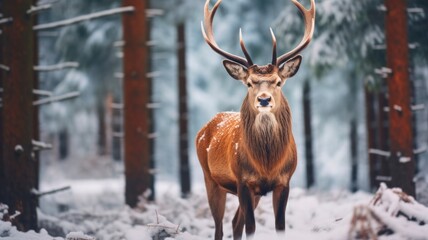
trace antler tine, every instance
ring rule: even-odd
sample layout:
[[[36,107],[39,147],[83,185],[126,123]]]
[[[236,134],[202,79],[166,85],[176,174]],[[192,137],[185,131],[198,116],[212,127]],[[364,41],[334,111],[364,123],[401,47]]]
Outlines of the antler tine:
[[[270,33],[271,33],[273,49],[272,50],[272,65],[277,65],[277,54],[276,49],[277,45],[276,38],[272,29],[271,27],[270,29]]]
[[[252,66],[253,64],[252,60],[245,46],[242,35],[242,31],[240,27],[239,31],[239,35],[240,45],[243,52],[247,60],[249,66]]]
[[[226,58],[247,67],[251,66],[252,64],[251,59],[247,57],[247,60],[243,58],[236,55],[234,55],[225,51],[218,47],[218,46],[214,38],[212,25],[213,23],[214,16],[222,0],[218,0],[210,12],[209,7],[210,0],[207,0],[205,4],[204,11],[204,20],[201,24],[202,33],[205,40],[210,47],[216,52]],[[244,53],[247,56],[247,54],[245,50]],[[205,27],[207,31],[205,33]],[[251,61],[251,65],[250,64]]]
[[[289,52],[282,55],[277,59],[277,66],[279,66],[283,63],[295,56],[303,50],[310,42],[312,38],[314,30],[315,20],[315,4],[314,0],[311,0],[311,6],[309,10],[305,9],[305,7],[296,0],[292,0],[292,1],[296,6],[304,17],[305,27],[305,32],[303,38],[298,45],[298,46]]]

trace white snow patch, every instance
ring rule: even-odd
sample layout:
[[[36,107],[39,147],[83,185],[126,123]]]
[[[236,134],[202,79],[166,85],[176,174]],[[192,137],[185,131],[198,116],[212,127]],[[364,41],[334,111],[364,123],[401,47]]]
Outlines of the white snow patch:
[[[175,240],[207,240],[213,238],[214,230],[214,225],[204,188],[201,184],[194,186],[192,195],[187,199],[180,198],[177,184],[165,183],[157,183],[157,198],[156,203],[143,202],[135,209],[124,206],[114,209],[100,201],[97,208],[78,209],[62,213],[57,216],[49,216],[39,213],[40,223],[49,231],[41,230],[39,234],[33,231],[25,232],[19,232],[8,222],[0,221],[0,235],[3,240],[64,240],[64,238],[51,236],[47,233],[54,230],[58,233],[62,231],[67,240],[75,239],[117,239],[140,240],[162,239]],[[428,239],[428,228],[426,224],[428,216],[428,208],[418,203],[414,199],[403,194],[398,189],[388,189],[384,184],[376,195],[359,192],[352,194],[346,191],[314,192],[310,193],[305,190],[297,188],[291,189],[289,201],[286,213],[286,229],[285,238],[290,239],[346,240],[348,236],[355,207],[364,206],[368,210],[361,213],[373,212],[387,227],[393,231],[390,235],[382,235],[377,238],[383,240],[408,239]],[[257,229],[253,239],[279,239],[275,232],[275,224],[270,195],[262,198],[255,212]],[[224,220],[224,239],[232,239],[232,234],[231,222],[239,203],[236,196],[228,195]],[[80,206],[86,202],[85,196],[88,189],[73,188],[75,205]],[[99,180],[99,188],[108,187],[110,183]],[[122,199],[123,189],[116,193],[116,199]],[[72,186],[85,186],[81,180],[78,184],[71,183]],[[98,191],[98,199],[104,198],[102,191]],[[406,215],[417,220],[409,220],[398,213]],[[363,226],[360,221],[357,226]],[[65,183],[56,183],[63,186]],[[83,202],[78,201],[83,198]]]
[[[205,131],[198,140],[198,144],[199,143],[203,140],[205,139]]]

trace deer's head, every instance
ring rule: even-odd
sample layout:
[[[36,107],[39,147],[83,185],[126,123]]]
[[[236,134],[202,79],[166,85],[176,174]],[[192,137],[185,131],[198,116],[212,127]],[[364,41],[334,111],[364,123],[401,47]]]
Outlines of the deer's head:
[[[314,0],[311,0],[311,8],[307,10],[296,0],[292,0],[304,17],[305,25],[305,30],[303,38],[299,44],[294,49],[289,52],[277,57],[276,52],[276,39],[272,29],[270,29],[273,46],[272,61],[269,65],[260,66],[253,63],[244,43],[241,30],[239,33],[241,48],[245,56],[245,58],[229,53],[219,48],[214,38],[212,25],[215,14],[222,0],[218,0],[210,11],[209,6],[210,0],[206,0],[204,11],[204,22],[201,24],[203,36],[208,44],[213,50],[227,59],[223,63],[227,71],[234,79],[242,81],[248,88],[248,99],[252,109],[259,112],[273,112],[280,107],[282,95],[282,88],[286,80],[296,74],[299,68],[302,58],[299,54],[309,43],[312,37],[314,28],[315,8]]]

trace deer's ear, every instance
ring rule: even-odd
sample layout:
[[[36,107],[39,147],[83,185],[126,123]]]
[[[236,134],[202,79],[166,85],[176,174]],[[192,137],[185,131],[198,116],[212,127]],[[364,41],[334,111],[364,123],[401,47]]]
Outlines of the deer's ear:
[[[224,60],[223,63],[224,66],[230,76],[237,80],[240,80],[245,81],[248,76],[248,70],[243,66],[239,64],[228,60]]]
[[[285,79],[288,78],[292,77],[297,73],[300,66],[302,60],[302,56],[301,55],[297,55],[297,56],[288,61],[280,67],[279,71],[281,78]]]

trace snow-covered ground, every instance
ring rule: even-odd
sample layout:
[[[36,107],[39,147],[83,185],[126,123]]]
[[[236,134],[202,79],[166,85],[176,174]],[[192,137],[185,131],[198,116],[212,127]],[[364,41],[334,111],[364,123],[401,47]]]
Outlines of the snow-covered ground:
[[[123,180],[118,179],[99,180],[76,180],[51,184],[44,184],[41,188],[46,190],[69,184],[73,188],[69,191],[43,197],[39,214],[40,226],[44,228],[40,233],[30,232],[24,233],[16,231],[9,223],[0,221],[0,239],[9,240],[44,240],[51,239],[84,240],[88,239],[109,240],[120,239],[135,240],[158,239],[197,240],[213,239],[214,225],[208,206],[204,187],[202,183],[194,187],[192,196],[187,199],[180,199],[176,183],[158,183],[157,188],[157,203],[146,203],[142,201],[139,208],[131,209],[123,204]],[[289,203],[287,209],[287,221],[286,239],[318,239],[354,239],[358,231],[370,237],[372,233],[382,232],[378,239],[396,240],[401,239],[428,239],[428,208],[396,190],[387,189],[385,185],[376,195],[359,192],[352,194],[346,191],[313,192],[295,188],[291,190]],[[255,239],[276,239],[273,213],[270,194],[262,199],[256,211],[256,230]],[[224,220],[224,239],[231,239],[232,231],[231,222],[238,204],[236,197],[229,195]],[[404,217],[409,216],[411,220]]]

